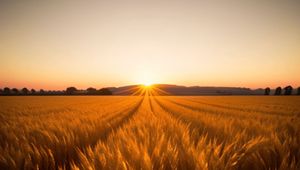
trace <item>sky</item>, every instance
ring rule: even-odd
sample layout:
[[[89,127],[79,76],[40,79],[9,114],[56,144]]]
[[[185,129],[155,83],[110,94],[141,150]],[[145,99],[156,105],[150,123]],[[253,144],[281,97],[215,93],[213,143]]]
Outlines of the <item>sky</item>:
[[[213,1],[189,0],[180,1],[174,0],[143,0],[77,1],[51,1],[45,2],[29,0],[25,1],[12,1],[0,0],[0,89],[6,86],[20,88],[24,87],[40,89],[40,88],[52,90],[64,89],[69,86],[74,86],[78,88],[116,86],[135,84],[152,83],[174,84],[190,86],[227,86],[257,88],[284,86],[289,85],[296,87],[300,85],[300,1],[260,0]]]

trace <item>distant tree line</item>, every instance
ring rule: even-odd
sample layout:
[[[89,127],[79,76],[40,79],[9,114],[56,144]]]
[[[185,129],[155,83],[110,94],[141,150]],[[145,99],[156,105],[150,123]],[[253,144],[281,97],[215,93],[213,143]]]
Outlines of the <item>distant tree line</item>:
[[[25,87],[21,89],[5,87],[6,88],[0,89],[0,95],[5,96],[27,96],[32,95],[30,96],[39,95],[112,95],[112,92],[107,88],[96,89],[91,87],[85,90],[78,90],[77,88],[73,87],[69,87],[65,90],[59,91],[61,90],[53,91],[48,91],[41,89],[37,91],[38,90],[32,89],[30,90]]]
[[[290,86],[287,86],[282,89],[281,87],[277,87],[274,92],[274,95],[292,95],[293,93],[293,87],[289,85]],[[264,93],[265,95],[269,95],[271,94],[271,90],[268,86],[266,89],[265,87],[265,91]],[[296,94],[299,95],[300,95],[300,87],[298,87],[297,90]]]

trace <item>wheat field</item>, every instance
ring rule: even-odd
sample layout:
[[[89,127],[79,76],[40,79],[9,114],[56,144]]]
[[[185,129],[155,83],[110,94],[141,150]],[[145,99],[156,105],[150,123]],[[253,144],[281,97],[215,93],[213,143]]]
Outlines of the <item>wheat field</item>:
[[[300,169],[300,98],[296,96],[203,96],[200,97],[143,95],[145,96],[76,96],[48,96],[0,97],[0,169],[156,169],[283,169]]]

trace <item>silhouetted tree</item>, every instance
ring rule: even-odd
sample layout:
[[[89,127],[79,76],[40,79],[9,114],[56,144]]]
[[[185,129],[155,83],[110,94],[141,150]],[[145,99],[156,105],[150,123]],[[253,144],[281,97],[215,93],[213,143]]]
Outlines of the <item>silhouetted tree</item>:
[[[269,95],[271,90],[268,86],[265,90],[265,94],[264,92],[265,95]]]
[[[102,95],[112,95],[112,92],[107,88],[103,88],[97,91]]]
[[[45,91],[42,89],[40,89],[39,94],[41,95],[45,94]]]
[[[298,87],[297,90],[297,95],[300,95],[300,87]]]
[[[28,89],[24,87],[22,90],[21,90],[23,95],[27,95],[29,92],[29,90]]]
[[[66,94],[71,95],[76,94],[74,93],[78,90],[74,87],[68,87],[66,90]]]
[[[3,93],[3,90],[1,88],[0,90],[0,95],[4,94]]]
[[[13,88],[11,91],[12,94],[15,95],[19,95],[19,90],[17,88]]]
[[[275,90],[274,96],[275,95],[281,95],[282,88],[281,87],[277,87]]]
[[[4,95],[8,95],[12,92],[10,92],[10,88],[6,87],[3,89],[3,93]]]
[[[285,92],[284,90],[284,95],[291,95],[293,90],[292,86],[288,86],[284,88]]]
[[[32,95],[36,94],[36,90],[35,89],[31,89],[31,93]]]
[[[97,90],[94,88],[91,87],[87,88],[87,94],[89,95],[93,95],[97,94]]]

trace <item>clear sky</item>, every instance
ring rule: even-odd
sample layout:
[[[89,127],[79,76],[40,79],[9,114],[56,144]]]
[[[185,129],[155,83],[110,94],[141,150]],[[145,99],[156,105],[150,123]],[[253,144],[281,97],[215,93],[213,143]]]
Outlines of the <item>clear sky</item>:
[[[4,86],[52,89],[64,89],[68,86],[75,86],[79,88],[113,86],[120,86],[139,83],[162,83],[186,85],[215,86],[232,86],[256,88],[268,86],[272,87],[289,85],[300,86],[300,1],[282,0],[257,0],[216,1],[186,0],[182,1],[170,0],[119,0],[79,2],[71,1],[25,1],[15,2],[2,0],[0,4],[0,89]]]

